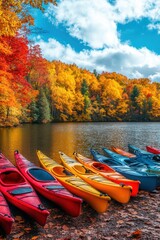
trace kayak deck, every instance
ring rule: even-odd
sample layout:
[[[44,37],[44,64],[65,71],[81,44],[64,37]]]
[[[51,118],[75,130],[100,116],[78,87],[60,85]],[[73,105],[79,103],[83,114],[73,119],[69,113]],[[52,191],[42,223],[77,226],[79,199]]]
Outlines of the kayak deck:
[[[27,160],[22,154],[15,152],[15,156],[16,162],[18,168],[21,172],[36,190],[42,195],[53,202],[58,206],[62,208],[65,212],[69,214],[70,216],[77,217],[81,214],[81,211],[82,199],[72,194],[60,184],[55,177],[54,177],[47,171],[39,167],[36,167],[36,165]]]
[[[44,207],[36,193],[32,187],[14,165],[2,154],[0,154],[0,189],[3,194],[8,201],[26,213],[31,217],[35,219],[41,226],[45,225],[47,217],[48,217],[49,213]]]

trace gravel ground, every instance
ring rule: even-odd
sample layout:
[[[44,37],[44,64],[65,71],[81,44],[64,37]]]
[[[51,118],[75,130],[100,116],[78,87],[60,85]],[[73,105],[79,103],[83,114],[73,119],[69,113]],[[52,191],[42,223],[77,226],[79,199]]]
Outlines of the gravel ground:
[[[156,240],[160,239],[160,188],[155,191],[156,192],[150,193],[141,190],[137,197],[131,198],[128,204],[120,204],[113,200],[111,202],[108,211],[102,214],[96,213],[89,205],[84,202],[82,206],[82,213],[78,218],[73,218],[67,215],[52,203],[42,198],[41,199],[44,204],[49,210],[51,214],[48,218],[45,227],[40,226],[21,212],[21,211],[11,206],[11,210],[15,219],[15,223],[13,225],[11,234],[7,236],[0,234],[0,239],[13,240],[42,240],[46,239],[59,240],[80,240],[78,239],[89,240],[103,239],[110,240],[140,239],[149,240]]]

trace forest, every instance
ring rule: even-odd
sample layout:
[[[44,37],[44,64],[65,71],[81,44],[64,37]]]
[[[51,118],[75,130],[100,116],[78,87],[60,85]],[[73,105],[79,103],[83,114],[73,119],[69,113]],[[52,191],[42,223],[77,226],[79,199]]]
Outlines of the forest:
[[[134,79],[130,79],[118,73],[103,72],[99,73],[95,70],[91,72],[85,69],[80,68],[74,64],[67,64],[60,61],[49,61],[43,57],[39,46],[29,42],[27,36],[28,30],[30,25],[34,25],[34,20],[27,10],[27,6],[30,5],[34,8],[38,8],[43,11],[43,4],[52,3],[57,4],[52,0],[39,1],[19,0],[0,0],[0,95],[0,127],[16,126],[22,123],[45,123],[49,122],[82,121],[154,121],[160,121],[160,83],[152,81],[146,78]]]

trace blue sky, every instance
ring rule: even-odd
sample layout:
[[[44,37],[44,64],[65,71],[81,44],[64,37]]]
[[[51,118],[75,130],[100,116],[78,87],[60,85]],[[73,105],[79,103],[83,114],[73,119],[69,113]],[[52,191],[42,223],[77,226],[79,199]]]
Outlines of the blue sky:
[[[92,71],[95,69],[100,73],[103,71],[120,73],[125,75],[130,78],[136,78],[147,77],[154,81],[160,81],[160,12],[159,10],[160,4],[159,0],[91,0],[59,0],[57,7],[51,4],[46,5],[44,14],[39,10],[34,10],[33,15],[35,19],[35,26],[42,29],[43,31],[35,34],[31,34],[30,38],[34,40],[35,44],[39,44],[42,50],[43,56],[50,61],[57,60],[70,64],[74,63],[78,66]]]

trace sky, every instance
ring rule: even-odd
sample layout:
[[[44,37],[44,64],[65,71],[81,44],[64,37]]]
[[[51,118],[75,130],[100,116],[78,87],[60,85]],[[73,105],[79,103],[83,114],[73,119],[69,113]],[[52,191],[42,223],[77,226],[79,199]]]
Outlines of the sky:
[[[32,11],[35,21],[35,27],[40,28],[42,31],[30,34],[29,38],[33,40],[35,43],[40,45],[42,52],[42,56],[50,61],[55,60],[59,60],[65,63],[71,64],[75,64],[79,67],[84,68],[92,72],[95,70],[99,73],[104,72],[116,72],[124,75],[130,78],[148,78],[152,81],[160,82],[160,0],[58,0],[58,5],[49,4],[45,6],[44,14],[39,10]]]

